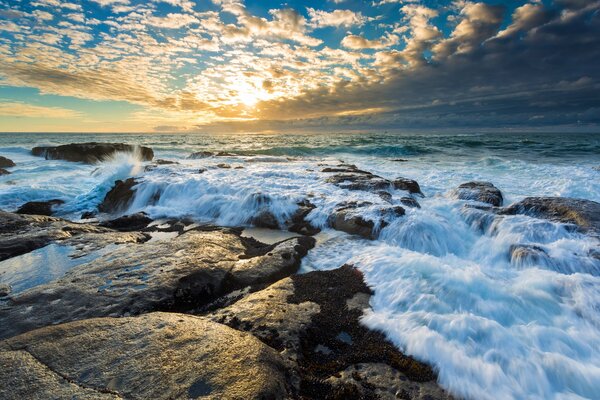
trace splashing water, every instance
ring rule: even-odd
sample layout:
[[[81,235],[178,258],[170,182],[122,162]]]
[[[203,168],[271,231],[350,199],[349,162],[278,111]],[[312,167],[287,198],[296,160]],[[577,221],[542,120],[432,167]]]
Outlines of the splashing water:
[[[317,207],[306,218],[324,230],[317,235],[318,244],[303,261],[302,271],[333,269],[349,262],[361,270],[375,293],[362,322],[372,328],[382,330],[400,349],[436,367],[440,383],[456,395],[474,399],[600,399],[600,263],[598,239],[574,231],[571,226],[525,216],[498,216],[465,206],[467,202],[454,199],[450,193],[461,183],[476,180],[491,181],[502,190],[506,205],[527,196],[565,196],[600,201],[600,135],[370,135],[134,136],[117,138],[153,147],[157,156],[179,162],[148,168],[134,156],[121,154],[94,166],[58,161],[47,161],[28,155],[27,148],[37,141],[64,143],[86,141],[86,136],[37,136],[10,138],[0,135],[0,153],[18,162],[11,175],[0,177],[0,208],[13,210],[25,201],[59,198],[67,200],[59,215],[77,219],[82,211],[96,208],[117,178],[138,177],[135,197],[127,212],[146,211],[152,218],[188,216],[200,221],[232,226],[249,226],[257,214],[268,210],[282,226],[298,208],[298,202],[307,199]],[[390,205],[375,193],[345,190],[326,182],[322,164],[335,165],[340,159],[389,179],[402,176],[418,180],[426,197],[418,200],[422,208],[406,208],[406,213],[382,228],[376,240],[368,240],[327,229],[327,219],[338,203],[345,201],[371,202],[361,213],[367,219],[376,215],[376,209]],[[233,152],[235,156],[188,159],[190,152],[203,150]],[[393,206],[407,193],[399,190],[391,192]],[[93,140],[115,141],[115,137],[100,136]],[[225,162],[230,168],[217,167]]]

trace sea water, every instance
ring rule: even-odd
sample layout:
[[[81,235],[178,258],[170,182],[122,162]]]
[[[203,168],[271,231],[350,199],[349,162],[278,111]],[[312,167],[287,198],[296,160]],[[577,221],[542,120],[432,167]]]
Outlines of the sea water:
[[[565,225],[520,215],[488,220],[451,195],[460,183],[476,180],[490,181],[502,190],[506,205],[529,196],[564,196],[600,201],[600,135],[564,133],[509,133],[501,134],[306,134],[166,135],[0,134],[0,154],[17,162],[10,175],[0,176],[0,209],[12,211],[26,201],[60,198],[66,203],[56,210],[58,215],[77,221],[82,212],[94,210],[117,179],[137,177],[136,196],[126,213],[144,211],[154,218],[185,217],[221,225],[250,227],[253,216],[267,207],[282,223],[296,211],[298,202],[307,199],[316,206],[307,219],[324,230],[317,235],[317,245],[303,261],[302,271],[334,269],[348,262],[360,269],[375,293],[362,321],[368,326],[383,331],[401,350],[431,364],[438,372],[440,384],[456,395],[476,399],[600,399],[600,260],[594,256],[599,242]],[[324,181],[329,174],[321,172],[323,165],[336,165],[343,161],[390,179],[404,177],[418,180],[426,197],[417,199],[422,208],[406,208],[406,213],[381,229],[374,241],[327,229],[327,217],[341,201],[370,201],[376,207],[389,205],[376,194],[342,189]],[[93,141],[136,143],[153,148],[156,157],[178,162],[149,168],[132,154],[119,154],[93,166],[30,156],[31,146]],[[510,247],[516,244],[539,246],[548,257],[510,261]],[[187,158],[195,151],[221,151],[236,154],[226,157]],[[394,191],[392,202],[397,205],[406,192]],[[223,162],[232,168],[216,167]]]

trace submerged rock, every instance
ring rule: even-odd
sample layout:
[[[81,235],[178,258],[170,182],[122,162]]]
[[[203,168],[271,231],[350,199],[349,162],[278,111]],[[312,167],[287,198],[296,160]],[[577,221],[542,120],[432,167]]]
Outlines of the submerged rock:
[[[133,199],[135,193],[133,187],[138,183],[135,178],[129,178],[124,181],[120,180],[115,181],[115,185],[113,187],[106,195],[102,203],[98,207],[99,211],[107,213],[115,213],[123,210],[127,208]]]
[[[0,168],[0,176],[4,175],[8,175],[12,173],[3,168]]]
[[[166,241],[158,241],[123,247],[100,257],[91,262],[74,267],[61,278],[44,285],[37,286],[11,298],[10,302],[0,310],[0,325],[7,327],[0,332],[0,337],[6,337],[47,325],[94,317],[134,315],[159,310],[188,310],[206,303],[231,291],[251,285],[269,283],[282,278],[296,271],[300,264],[301,259],[314,244],[314,239],[306,237],[289,239],[271,246],[260,246],[242,238],[231,230],[214,228],[209,231],[188,231],[173,239]]]
[[[0,395],[1,399],[50,398],[106,399],[191,399],[200,398],[223,399],[281,399],[286,396],[285,367],[279,354],[252,336],[203,318],[173,313],[152,313],[134,318],[96,318],[43,328],[0,342],[0,382]]]
[[[201,151],[197,152],[195,152],[191,154],[186,158],[191,159],[199,159],[213,157],[232,157],[237,156],[236,154],[220,151],[222,152]]]
[[[364,284],[362,273],[348,265],[335,270],[312,272],[283,279],[261,291],[249,294],[236,302],[208,315],[212,320],[226,324],[236,329],[249,332],[280,352],[292,365],[292,385],[297,397],[307,399],[394,398],[395,394],[405,392],[413,398],[447,399],[452,398],[436,384],[435,374],[430,367],[400,352],[379,332],[370,330],[359,322],[364,310],[369,308],[370,289]],[[386,371],[384,375],[369,374],[369,370]],[[344,371],[358,371],[353,374]]]
[[[290,221],[286,221],[288,226],[289,231],[305,235],[311,236],[319,233],[321,229],[313,226],[310,222],[306,221],[306,218],[311,211],[317,207],[306,199],[298,203],[299,209],[291,216]]]
[[[57,146],[51,146],[33,147],[32,154],[36,156],[41,156],[47,159],[55,159],[75,162],[94,163],[101,161],[109,157],[118,152],[138,153],[143,161],[151,161],[154,156],[153,149],[142,146],[136,146],[120,143],[104,143],[91,142],[87,143],[75,143]]]
[[[508,215],[522,214],[534,217],[552,220],[553,221],[576,225],[582,231],[596,236],[600,235],[600,204],[594,201],[581,199],[557,197],[527,197],[521,201],[513,204],[499,211],[499,214]]]
[[[38,201],[28,202],[22,205],[15,213],[22,214],[38,215],[51,216],[53,213],[53,209],[57,206],[64,204],[64,201],[59,199],[52,199],[54,200],[42,201]]]
[[[459,199],[464,200],[472,200],[489,204],[496,207],[502,206],[503,198],[501,191],[490,182],[474,181],[460,184],[453,194]]]
[[[16,164],[11,160],[5,157],[1,156],[0,157],[0,168],[8,168],[16,166]]]
[[[511,245],[509,249],[509,255],[511,264],[518,265],[518,266],[540,264],[538,263],[543,262],[549,260],[549,256],[546,250],[540,246],[528,244],[518,244],[514,245]]]
[[[400,200],[400,202],[404,205],[408,207],[415,208],[421,208],[420,203],[419,205],[418,201],[411,197],[402,197]]]

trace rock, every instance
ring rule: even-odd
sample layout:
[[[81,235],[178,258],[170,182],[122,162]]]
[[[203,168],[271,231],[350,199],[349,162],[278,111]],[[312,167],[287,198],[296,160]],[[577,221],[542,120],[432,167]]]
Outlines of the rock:
[[[0,157],[0,168],[8,168],[16,166],[16,164],[11,160],[5,157],[1,156]]]
[[[117,243],[136,243],[148,240],[148,236],[141,233],[123,233],[89,224],[78,224],[58,218],[36,215],[24,215],[0,211],[0,261],[29,252],[55,242],[66,245],[81,246],[83,252],[96,250],[110,244]]]
[[[232,167],[228,164],[224,163],[220,163],[215,166],[218,168],[225,169],[229,169]]]
[[[381,199],[389,203],[392,203],[392,196],[389,192],[385,191],[379,191],[377,193]]]
[[[416,200],[411,197],[402,197],[400,200],[400,202],[404,205],[408,207],[415,208],[421,208],[420,204]]]
[[[195,152],[188,156],[188,159],[199,159],[211,157],[234,157],[238,155],[232,153],[224,152],[198,151],[200,152]]]
[[[424,196],[417,181],[410,179],[399,177],[401,178],[396,178],[393,182],[393,187],[398,190],[403,190],[407,191],[411,194],[417,194],[423,197]]]
[[[47,201],[38,201],[28,202],[22,205],[15,213],[21,214],[40,215],[49,216],[53,214],[53,208],[62,204],[64,204],[64,201],[59,199],[55,199]]]
[[[342,231],[351,234],[362,236],[369,239],[374,239],[374,233],[375,223],[371,220],[365,220],[362,216],[355,213],[355,209],[361,207],[358,205],[348,204],[336,209],[333,214],[330,215],[328,219],[328,223],[333,229]]]
[[[390,181],[378,176],[369,173],[357,172],[338,174],[329,177],[326,181],[344,189],[353,190],[357,190],[373,192],[378,192],[384,190],[388,190],[392,188]]]
[[[405,209],[400,206],[393,206],[381,207],[376,210],[367,210],[374,205],[369,202],[357,202],[353,201],[339,203],[332,214],[328,217],[328,224],[334,229],[342,231],[351,234],[362,236],[369,239],[375,239],[379,230],[388,225],[389,221],[405,214]],[[372,218],[376,215],[374,219],[367,219],[362,215],[368,211]]]
[[[498,214],[503,215],[511,215],[522,214],[537,218],[541,218],[563,223],[576,225],[581,231],[596,236],[600,236],[600,203],[589,200],[581,199],[557,197],[527,197],[521,201],[513,204],[499,211]]]
[[[510,263],[518,266],[527,265],[538,264],[541,262],[549,260],[549,256],[545,249],[537,245],[521,244],[510,245],[509,251]]]
[[[305,235],[311,236],[319,233],[321,229],[313,226],[310,222],[306,221],[306,218],[311,211],[317,207],[306,199],[298,203],[299,209],[291,216],[290,221],[286,221],[289,231]]]
[[[120,143],[102,143],[91,142],[87,143],[74,143],[65,145],[36,147],[32,148],[32,154],[36,156],[41,156],[47,159],[57,159],[75,162],[94,163],[101,161],[109,157],[118,152],[138,153],[143,161],[151,161],[154,155],[152,149],[144,146],[136,146]]]
[[[286,395],[285,369],[283,360],[277,353],[252,336],[203,318],[173,313],[153,313],[137,317],[123,318],[98,318],[47,327],[0,342],[0,361],[3,366],[0,370],[0,397],[4,399],[47,398],[118,399],[191,399],[200,398],[223,399],[283,399]]]
[[[12,290],[11,286],[7,284],[0,284],[0,297],[5,297],[9,296]]]
[[[251,293],[222,309],[212,312],[208,315],[212,320],[251,333],[276,350],[292,364],[291,370],[293,374],[291,382],[298,398],[313,399],[379,398],[378,391],[398,391],[403,389],[416,398],[422,392],[430,394],[432,399],[448,399],[452,398],[437,385],[434,372],[430,367],[402,353],[386,340],[382,333],[370,330],[359,322],[364,310],[369,308],[370,289],[365,285],[361,272],[347,265],[330,271],[318,271],[289,277],[277,282],[263,290]],[[344,374],[348,370],[354,370],[358,366],[364,366],[365,382],[360,382]],[[384,373],[377,382],[376,376],[367,377],[368,367]]]
[[[407,162],[410,160],[406,159],[398,158],[397,159],[393,159],[390,161],[397,162]]]
[[[12,173],[3,168],[0,168],[0,176],[4,175],[8,175]]]
[[[83,212],[80,218],[83,219],[91,219],[96,217],[96,212],[92,211],[85,211],[87,212]]]
[[[489,182],[473,181],[475,182],[470,182],[464,183],[458,186],[454,193],[455,197],[462,200],[471,200],[490,204],[496,207],[502,206],[503,200],[503,196],[500,190],[491,183]]]
[[[314,239],[306,237],[289,239],[271,246],[258,246],[230,230],[214,228],[208,231],[188,231],[168,241],[157,241],[122,247],[85,264],[74,267],[61,278],[44,285],[37,286],[12,297],[9,303],[0,309],[0,325],[4,327],[0,333],[0,337],[7,337],[47,325],[94,317],[135,315],[155,311],[176,311],[189,310],[203,305],[222,295],[247,286],[270,283],[296,271],[300,264],[301,259],[314,244]]]
[[[279,224],[277,219],[273,213],[268,210],[261,210],[255,215],[251,218],[251,224],[257,227],[272,229],[280,229]]]
[[[99,211],[107,213],[115,213],[123,210],[127,208],[133,199],[135,193],[133,188],[138,182],[133,178],[129,178],[124,181],[120,180],[115,181],[115,185],[113,187],[106,195],[102,203],[98,207]]]
[[[170,160],[158,159],[153,162],[157,165],[170,165],[179,164],[178,162]]]
[[[117,230],[123,232],[140,231],[147,227],[153,220],[147,216],[147,214],[142,212],[124,216],[114,219],[106,221],[101,222],[100,225],[106,227]]]

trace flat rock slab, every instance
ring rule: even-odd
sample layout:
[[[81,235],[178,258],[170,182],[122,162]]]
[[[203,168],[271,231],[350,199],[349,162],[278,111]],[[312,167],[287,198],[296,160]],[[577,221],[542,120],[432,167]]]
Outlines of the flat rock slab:
[[[75,143],[57,146],[49,146],[33,147],[32,154],[36,156],[41,156],[47,159],[55,159],[75,162],[94,163],[101,161],[109,157],[118,152],[137,153],[143,161],[150,161],[154,158],[153,149],[142,146],[136,146],[120,143],[104,143],[91,142],[87,143]]]
[[[584,232],[592,234],[596,236],[600,235],[600,203],[589,200],[571,198],[555,197],[527,197],[521,201],[513,204],[501,210],[498,214],[511,215],[522,214],[534,217],[570,224],[574,224]]]
[[[88,263],[74,267],[61,278],[44,285],[37,286],[8,299],[0,308],[0,339],[48,325],[95,317],[135,315],[158,310],[178,311],[187,310],[206,303],[230,291],[250,285],[271,283],[296,271],[302,258],[314,243],[313,238],[293,238],[274,245],[257,248],[248,245],[245,238],[224,229],[209,231],[189,231],[171,240],[151,242],[124,247],[102,256]]]
[[[250,335],[203,318],[174,313],[151,313],[139,317],[123,318],[96,318],[43,328],[0,342],[0,383],[0,399],[47,398],[119,399],[280,399],[285,397],[286,391],[283,362],[279,354]]]
[[[109,244],[118,243],[136,243],[145,241],[149,239],[148,235],[138,232],[123,233],[89,224],[83,224],[75,223],[59,218],[37,215],[24,215],[0,211],[0,261],[32,251],[54,242],[74,246],[81,250],[82,254],[104,247]]]

